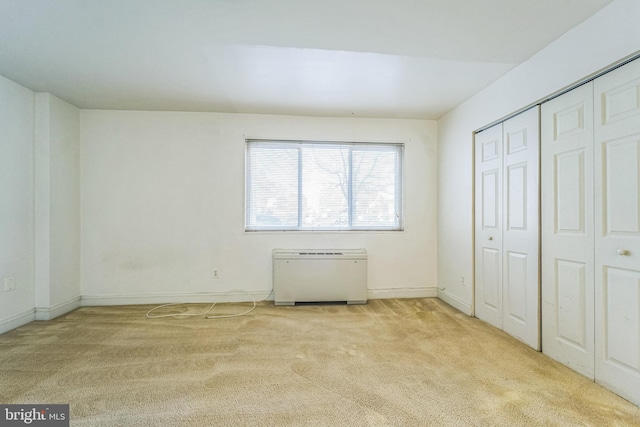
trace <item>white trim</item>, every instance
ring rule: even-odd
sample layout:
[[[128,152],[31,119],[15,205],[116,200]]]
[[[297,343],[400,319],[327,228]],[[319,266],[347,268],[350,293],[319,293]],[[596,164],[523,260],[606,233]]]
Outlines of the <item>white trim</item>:
[[[35,307],[35,320],[50,320],[67,313],[80,307],[81,296],[77,296],[64,301],[63,301],[50,307]]]
[[[456,296],[438,288],[437,293],[437,297],[443,301],[448,304],[467,315],[472,317],[472,311],[471,306],[461,299]]]
[[[423,288],[399,288],[377,289],[368,289],[368,299],[381,299],[404,298],[422,298],[437,297],[437,287],[425,287]]]
[[[273,300],[272,291],[251,291],[233,290],[228,292],[188,293],[143,294],[113,294],[81,295],[80,302],[81,306],[134,305],[141,304],[195,303],[232,302],[243,302]]]
[[[207,293],[141,294],[110,294],[84,295],[80,297],[80,306],[134,305],[139,304],[193,303],[234,302],[244,302],[273,300],[272,291],[248,291],[234,290],[229,292]],[[438,296],[437,288],[432,287],[428,288],[404,288],[368,289],[368,299],[415,298],[429,298]]]
[[[35,309],[33,308],[23,312],[0,320],[0,335],[11,330],[27,324],[35,320]]]

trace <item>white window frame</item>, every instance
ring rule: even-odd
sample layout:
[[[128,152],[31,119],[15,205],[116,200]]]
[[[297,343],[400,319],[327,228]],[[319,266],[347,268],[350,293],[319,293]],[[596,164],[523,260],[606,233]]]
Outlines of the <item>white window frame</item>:
[[[259,139],[245,139],[245,159],[244,232],[287,232],[291,231],[300,232],[342,232],[365,231],[404,231],[404,214],[403,210],[404,202],[404,143],[364,142],[326,141],[301,140]],[[285,144],[294,147],[301,151],[302,146],[321,145],[329,145],[349,148],[349,159],[354,150],[364,149],[368,146],[378,149],[387,148],[398,153],[396,163],[395,196],[395,208],[397,220],[396,224],[392,226],[353,226],[354,202],[352,195],[353,167],[350,161],[349,167],[348,202],[348,226],[326,227],[310,227],[302,225],[302,217],[303,213],[302,204],[303,197],[301,155],[298,156],[298,226],[272,225],[249,225],[251,192],[250,177],[251,172],[249,154],[252,144],[272,144],[276,145]]]

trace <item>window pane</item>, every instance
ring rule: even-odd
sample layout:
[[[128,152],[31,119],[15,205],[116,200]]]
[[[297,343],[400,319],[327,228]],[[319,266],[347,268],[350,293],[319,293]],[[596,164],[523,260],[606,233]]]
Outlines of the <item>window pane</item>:
[[[246,231],[274,230],[402,230],[402,214],[401,210],[403,144],[344,143],[329,142],[247,140],[245,204],[246,202]]]
[[[309,228],[340,228],[349,227],[348,197],[349,185],[349,147],[344,147],[322,144],[305,145],[302,150],[302,184],[303,206],[302,226]]]
[[[399,225],[398,181],[399,177],[397,173],[398,155],[397,150],[380,150],[374,148],[365,151],[353,150],[353,226],[358,227],[392,227]]]
[[[247,178],[246,182],[247,208],[247,227],[281,227],[298,227],[298,150],[297,146],[278,144],[252,145],[248,151]]]

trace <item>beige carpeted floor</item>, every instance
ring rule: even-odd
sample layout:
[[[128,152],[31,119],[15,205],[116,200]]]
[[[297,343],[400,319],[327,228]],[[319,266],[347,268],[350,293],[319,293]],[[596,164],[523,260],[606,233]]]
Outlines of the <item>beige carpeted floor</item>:
[[[576,425],[611,426],[640,425],[640,409],[623,399],[482,322],[461,314],[437,299],[408,299],[404,300],[373,300],[362,306],[329,305],[276,307],[266,301],[245,317],[225,319],[182,318],[146,319],[147,306],[85,307],[49,322],[34,322],[0,336],[0,403],[70,403],[71,425],[84,426],[466,426]],[[214,308],[215,315],[245,310],[246,304],[223,304]],[[178,310],[196,312],[206,305],[181,306]]]

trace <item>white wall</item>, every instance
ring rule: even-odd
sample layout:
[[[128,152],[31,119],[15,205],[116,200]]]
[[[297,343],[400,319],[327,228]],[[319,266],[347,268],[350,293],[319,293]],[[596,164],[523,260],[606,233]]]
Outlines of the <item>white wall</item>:
[[[35,127],[35,240],[36,244],[35,265],[36,295],[36,318],[44,320],[55,317],[80,305],[80,170],[79,109],[49,94],[39,92],[36,96]]]
[[[436,296],[436,158],[436,122],[430,121],[319,118],[282,116],[198,113],[96,111],[82,110],[81,115],[82,171],[82,304],[114,304],[173,301],[207,301],[219,295],[247,300],[247,295],[232,295],[235,289],[250,291],[255,298],[266,298],[271,288],[271,249],[276,248],[368,248],[370,297]],[[319,139],[355,141],[393,141],[406,143],[405,186],[405,232],[291,233],[243,233],[245,138]],[[221,271],[219,280],[212,277],[214,267]]]
[[[617,0],[583,23],[567,33],[530,59],[504,76],[493,84],[453,110],[438,121],[438,219],[438,296],[466,313],[471,315],[473,294],[473,170],[472,141],[474,131],[544,98],[637,52],[640,47],[640,0]]]
[[[33,139],[34,113],[34,96],[33,92],[0,76],[0,333],[28,322],[34,319],[34,215],[33,204],[34,174]],[[4,291],[3,278],[14,277],[16,289],[9,292]]]

